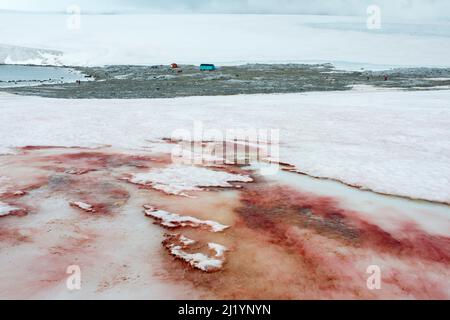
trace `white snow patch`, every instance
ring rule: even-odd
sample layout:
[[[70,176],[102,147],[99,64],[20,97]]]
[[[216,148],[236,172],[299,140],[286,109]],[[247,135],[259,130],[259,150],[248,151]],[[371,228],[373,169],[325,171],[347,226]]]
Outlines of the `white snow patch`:
[[[160,169],[155,169],[147,173],[142,173],[134,174],[129,181],[135,184],[145,185],[172,195],[190,196],[184,192],[191,191],[200,191],[207,187],[216,187],[231,188],[235,187],[229,182],[251,182],[254,180],[247,175],[233,174],[221,171],[216,171],[200,167],[181,165],[172,165],[168,167]]]
[[[208,220],[201,220],[194,217],[187,216],[183,216],[173,213],[168,212],[163,210],[159,210],[149,205],[144,205],[146,216],[151,217],[158,220],[160,225],[168,228],[187,227],[192,227],[196,228],[199,227],[203,227],[209,229],[213,232],[221,232],[225,230],[230,227],[221,224],[217,222]]]
[[[221,259],[212,258],[202,253],[193,253],[193,254],[185,252],[180,246],[174,245],[169,246],[170,253],[174,256],[187,262],[192,266],[203,271],[208,272],[216,271],[221,269],[223,265],[224,261]]]
[[[355,84],[357,85],[352,85],[352,89],[353,91],[362,92],[380,92],[397,91],[401,91],[404,89],[394,88],[389,88],[377,87],[373,85],[361,84]]]
[[[436,85],[438,86],[426,87],[412,87],[411,89],[417,90],[419,91],[436,90],[450,90],[450,85]]]
[[[196,241],[188,238],[182,235],[180,235],[179,240],[183,245],[188,246],[192,245],[196,243]]]
[[[63,65],[60,59],[62,55],[62,52],[54,50],[49,50],[33,48],[0,44],[0,63],[5,64],[32,65]]]
[[[83,202],[73,201],[69,203],[71,206],[76,207],[82,210],[87,212],[94,213],[95,211],[95,210],[92,205]]]
[[[9,215],[16,211],[22,210],[20,208],[10,205],[6,203],[0,202],[0,217]]]
[[[82,175],[89,172],[89,170],[85,169],[70,169],[64,172],[67,174],[76,175]]]
[[[222,258],[220,257],[224,257],[225,252],[229,250],[224,246],[219,244],[214,243],[210,243],[209,242],[208,247],[216,252],[215,257]]]
[[[189,253],[184,250],[190,246],[196,243],[196,241],[181,235],[168,235],[169,239],[165,246],[173,256],[184,261],[188,263],[193,267],[206,272],[215,272],[221,270],[225,261],[225,253],[228,249],[224,246],[219,244],[213,243],[208,243],[208,248],[216,253],[212,257],[203,253]]]

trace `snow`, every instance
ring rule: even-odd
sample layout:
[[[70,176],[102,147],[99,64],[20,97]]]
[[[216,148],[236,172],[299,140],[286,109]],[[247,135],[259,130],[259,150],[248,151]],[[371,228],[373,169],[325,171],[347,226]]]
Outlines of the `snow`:
[[[16,211],[21,210],[20,208],[14,206],[1,202],[0,203],[0,217],[6,216],[11,214],[12,213]]]
[[[175,245],[171,245],[170,250],[171,254],[178,258],[183,260],[187,262],[194,267],[199,269],[203,271],[214,271],[222,268],[223,260],[219,259],[212,258],[202,253],[195,253],[193,254],[185,252],[180,246]]]
[[[146,216],[154,218],[160,221],[159,223],[163,226],[168,228],[189,227],[205,227],[209,229],[213,232],[221,232],[225,230],[230,227],[221,224],[217,222],[208,220],[204,221],[193,217],[187,216],[183,216],[173,213],[168,212],[163,210],[158,210],[152,206],[146,205],[144,207]]]
[[[210,243],[209,242],[208,247],[216,252],[215,256],[219,258],[223,257],[226,251],[228,251],[228,250],[225,246],[218,244],[214,243]]]
[[[78,208],[82,210],[88,212],[93,213],[96,211],[93,208],[93,206],[83,202],[74,201],[76,202],[70,202],[70,205]]]
[[[434,201],[450,202],[450,106],[450,91],[390,92],[359,92],[358,91],[276,95],[246,95],[226,97],[197,97],[170,99],[138,100],[66,100],[0,95],[0,153],[14,153],[13,147],[32,145],[76,146],[89,147],[108,145],[119,148],[145,150],[153,146],[152,141],[171,136],[175,129],[193,130],[193,121],[202,121],[205,129],[252,128],[280,128],[280,156],[282,161],[294,164],[299,171],[318,177],[328,177],[381,192]],[[166,179],[174,172],[184,175],[182,170],[153,172],[153,178],[163,186],[179,185],[186,180],[175,177],[171,182]],[[194,174],[191,183],[181,188],[193,188],[205,182]],[[219,182],[223,182],[221,174],[214,173],[208,179],[206,185],[220,177]],[[148,176],[142,176],[142,182],[148,181]]]
[[[135,184],[146,185],[151,185],[151,187],[169,194],[184,196],[190,196],[185,192],[192,191],[200,191],[207,187],[217,187],[230,188],[235,187],[229,182],[251,182],[254,180],[247,175],[231,174],[226,172],[210,170],[205,168],[183,165],[172,165],[168,167],[160,169],[154,169],[147,173],[141,173],[133,174],[131,179],[129,181]]]
[[[199,294],[188,284],[168,281],[166,277],[157,275],[165,272],[166,267],[163,263],[165,253],[161,253],[161,236],[160,227],[141,222],[145,220],[140,210],[141,202],[146,201],[145,196],[135,194],[123,209],[122,213],[113,218],[92,220],[74,213],[64,197],[54,196],[38,196],[38,212],[21,219],[7,219],[0,222],[2,231],[17,228],[23,236],[32,237],[34,241],[26,242],[21,245],[9,245],[2,232],[2,248],[0,255],[3,276],[0,282],[0,298],[5,299],[107,299],[181,299],[198,298]],[[82,273],[82,290],[68,291],[66,285],[68,275],[64,274],[68,266],[74,264],[80,266]],[[66,247],[70,252],[64,252]]]
[[[310,16],[306,15],[165,15],[82,15],[80,30],[71,30],[66,27],[70,15],[2,13],[0,17],[0,30],[4,30],[0,40],[0,62],[19,63],[81,65],[134,64],[167,64],[172,62],[197,64],[209,62],[221,65],[255,62],[278,63],[285,62],[331,62],[340,67],[351,69],[368,68],[373,69],[400,66],[450,66],[450,43],[448,39],[449,21],[422,22],[417,19],[406,21],[397,18],[393,24],[383,20],[382,30],[367,30],[365,17]],[[203,39],[209,39],[206,46]]]
[[[183,245],[188,246],[192,245],[196,243],[196,241],[188,238],[182,235],[179,238],[179,240]]]
[[[188,263],[193,267],[206,272],[213,272],[218,271],[222,268],[225,261],[225,253],[228,249],[224,246],[214,243],[209,243],[208,246],[209,249],[215,252],[214,256],[209,256],[203,253],[189,253],[184,250],[187,249],[192,245],[197,242],[182,235],[168,235],[170,242],[166,243],[166,247],[173,256],[184,261]]]
[[[65,171],[65,173],[73,175],[81,175],[89,172],[89,170],[85,169],[72,169]]]
[[[60,59],[63,53],[58,51],[52,50],[48,50],[35,48],[31,48],[16,46],[5,45],[0,43],[0,62],[6,64],[36,65],[63,65]]]
[[[364,92],[373,91],[380,91],[384,92],[389,91],[401,91],[397,88],[386,88],[378,87],[371,85],[362,84],[358,84],[356,85],[352,85],[351,90],[356,91]]]
[[[9,177],[1,176],[0,174],[0,195],[4,194],[2,193],[7,193],[9,189],[9,187],[11,183],[11,179]]]

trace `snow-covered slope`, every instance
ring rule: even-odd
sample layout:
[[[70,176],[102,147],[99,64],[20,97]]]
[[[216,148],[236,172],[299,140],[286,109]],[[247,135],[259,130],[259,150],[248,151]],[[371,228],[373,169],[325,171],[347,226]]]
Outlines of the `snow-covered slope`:
[[[294,15],[85,15],[81,17],[79,31],[67,28],[69,15],[23,14],[2,13],[0,19],[0,43],[17,46],[63,51],[64,55],[57,60],[67,65],[141,64],[193,63],[212,62],[218,64],[234,64],[250,62],[334,62],[340,67],[353,68],[366,67],[377,68],[381,66],[450,66],[450,34],[444,30],[450,30],[450,22],[422,22],[412,21],[389,23],[383,19],[382,30],[367,30],[365,17],[304,16]],[[0,57],[0,63],[10,56],[8,63],[32,59],[37,64],[46,64],[50,61],[46,55],[39,62],[38,57],[24,57],[2,53]]]
[[[62,65],[61,58],[63,53],[59,51],[53,50],[49,50],[23,47],[6,45],[0,43],[0,63],[8,64],[39,65]]]
[[[205,130],[214,129],[224,130],[229,128],[280,129],[281,145],[280,158],[295,165],[302,171],[315,176],[333,178],[382,192],[437,201],[450,202],[450,91],[404,92],[351,92],[338,92],[277,95],[258,95],[222,97],[197,97],[170,99],[138,100],[64,100],[0,95],[0,153],[13,152],[9,147],[30,145],[91,146],[104,144],[122,148],[152,148],[152,140],[171,136],[176,129],[194,130],[194,121],[202,121]]]

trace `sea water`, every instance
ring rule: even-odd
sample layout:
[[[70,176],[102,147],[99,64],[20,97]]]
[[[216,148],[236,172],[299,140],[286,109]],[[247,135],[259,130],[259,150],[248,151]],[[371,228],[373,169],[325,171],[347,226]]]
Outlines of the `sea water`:
[[[0,87],[6,88],[7,87],[34,86],[44,84],[67,83],[72,83],[78,80],[86,80],[85,76],[80,72],[72,68],[60,67],[33,66],[15,65],[0,65]]]

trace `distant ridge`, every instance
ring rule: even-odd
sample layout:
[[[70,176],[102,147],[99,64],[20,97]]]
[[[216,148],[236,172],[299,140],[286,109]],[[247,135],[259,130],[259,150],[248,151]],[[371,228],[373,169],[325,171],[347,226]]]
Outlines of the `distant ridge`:
[[[62,65],[62,62],[60,60],[63,54],[61,51],[35,48],[24,47],[2,44],[0,44],[0,64],[12,64],[35,65]]]

